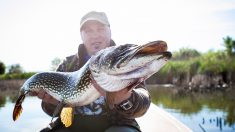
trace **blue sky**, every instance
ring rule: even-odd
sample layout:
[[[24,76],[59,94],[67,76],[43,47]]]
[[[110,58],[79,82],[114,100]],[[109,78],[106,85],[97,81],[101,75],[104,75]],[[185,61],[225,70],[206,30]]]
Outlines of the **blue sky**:
[[[25,71],[41,71],[50,70],[51,61],[57,56],[62,59],[69,55],[75,54],[78,46],[81,42],[79,28],[80,18],[86,13],[92,10],[103,11],[108,15],[112,31],[112,37],[117,44],[133,43],[140,44],[156,40],[163,40],[167,42],[170,51],[175,51],[183,47],[194,48],[202,52],[210,50],[220,50],[224,49],[222,45],[224,37],[228,35],[235,39],[235,1],[233,0],[147,0],[121,0],[117,1],[103,0],[96,1],[90,0],[82,1],[72,0],[5,0],[0,0],[0,60],[9,65],[18,63],[23,67]]]

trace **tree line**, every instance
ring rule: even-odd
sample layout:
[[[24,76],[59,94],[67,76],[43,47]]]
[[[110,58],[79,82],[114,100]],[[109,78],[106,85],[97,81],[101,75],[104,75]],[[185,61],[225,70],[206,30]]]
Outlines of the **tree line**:
[[[19,64],[13,64],[7,67],[1,60],[0,62],[0,80],[17,79],[26,79],[30,77],[36,73],[37,72],[26,72],[22,69],[24,68]],[[51,66],[50,70],[52,71],[55,71],[58,65],[61,63],[61,59],[56,57],[57,58],[54,58],[51,62]]]
[[[171,60],[161,69],[159,73],[155,74],[156,75],[152,77],[151,83],[158,83],[155,78],[158,76],[157,79],[164,83],[173,83],[174,85],[174,80],[176,80],[179,85],[184,84],[188,84],[192,79],[195,75],[205,75],[209,77],[213,77],[218,76],[222,77],[223,82],[229,84],[227,83],[235,82],[235,41],[232,37],[226,36],[228,37],[223,38],[223,45],[226,49],[215,51],[211,50],[205,53],[201,53],[195,49],[185,48],[180,49],[179,51],[173,52],[173,56]]]

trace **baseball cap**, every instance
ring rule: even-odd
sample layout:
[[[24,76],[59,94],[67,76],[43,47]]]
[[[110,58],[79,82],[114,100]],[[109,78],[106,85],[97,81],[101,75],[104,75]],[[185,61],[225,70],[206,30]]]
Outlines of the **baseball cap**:
[[[82,17],[80,23],[80,30],[84,24],[88,21],[90,20],[94,20],[98,21],[103,24],[109,26],[110,26],[108,19],[105,13],[104,12],[100,12],[93,11],[89,12]]]

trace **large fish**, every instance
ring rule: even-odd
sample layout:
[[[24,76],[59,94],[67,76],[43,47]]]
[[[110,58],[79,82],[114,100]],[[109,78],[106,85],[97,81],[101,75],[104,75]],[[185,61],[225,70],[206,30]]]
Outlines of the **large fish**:
[[[36,92],[42,89],[60,102],[57,107],[54,113],[54,116],[61,111],[60,117],[62,121],[66,127],[70,126],[72,123],[73,108],[76,106],[81,106],[89,104],[94,101],[101,96],[97,90],[92,82],[92,76],[98,85],[99,84],[104,91],[111,92],[118,91],[128,87],[132,87],[133,88],[143,81],[150,77],[152,75],[160,70],[167,62],[171,57],[171,53],[167,51],[167,44],[163,41],[155,41],[142,45],[127,44],[123,45],[109,47],[100,51],[89,60],[80,70],[73,72],[44,72],[36,74],[29,78],[23,85],[20,90],[20,93],[15,105],[13,112],[13,121],[17,120],[20,115],[22,111],[22,103],[26,95],[30,92]]]

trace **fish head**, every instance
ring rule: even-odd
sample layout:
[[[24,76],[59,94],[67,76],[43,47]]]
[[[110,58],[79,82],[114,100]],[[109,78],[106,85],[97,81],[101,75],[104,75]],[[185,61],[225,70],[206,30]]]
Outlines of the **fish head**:
[[[116,46],[110,47],[100,51],[95,55],[91,57],[89,66],[91,70],[91,72],[96,74],[103,73],[114,76],[118,77],[122,77],[123,79],[140,78],[147,78],[161,69],[167,62],[171,57],[172,56],[171,52],[167,51],[167,46],[166,42],[162,41],[154,41],[143,45],[127,44]]]

